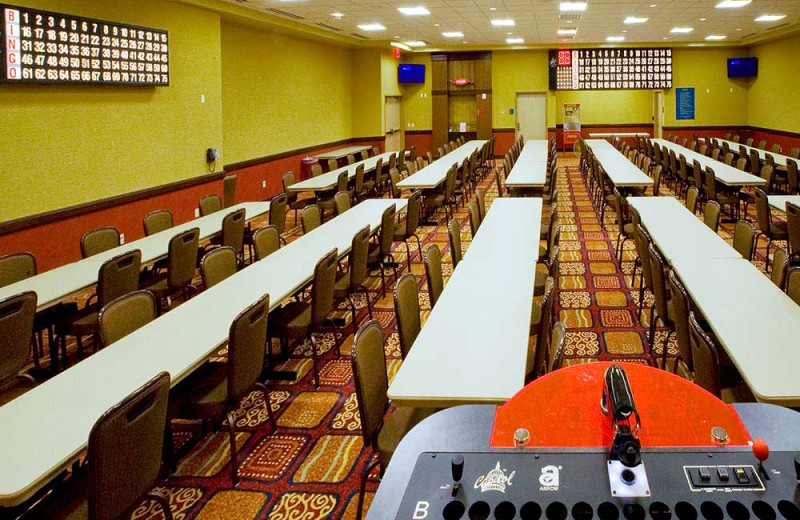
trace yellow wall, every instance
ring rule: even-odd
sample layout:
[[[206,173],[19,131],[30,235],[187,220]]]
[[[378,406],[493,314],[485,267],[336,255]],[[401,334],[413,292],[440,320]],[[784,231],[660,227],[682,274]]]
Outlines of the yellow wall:
[[[572,103],[579,103],[581,107],[581,123],[585,125],[620,124],[639,124],[652,123],[653,103],[653,92],[649,90],[610,90],[606,91],[557,91],[556,96],[556,123],[559,125],[563,124],[563,104]]]
[[[747,52],[740,48],[692,49],[674,49],[673,60],[673,88],[665,92],[665,126],[732,126],[748,124],[747,87],[747,79],[728,79],[727,74],[727,58],[745,55]],[[679,87],[695,87],[695,120],[675,120],[675,89]]]
[[[493,51],[492,56],[492,104],[493,108],[492,121],[493,128],[514,128],[516,124],[516,116],[509,113],[509,108],[516,108],[516,93],[526,91],[545,92],[549,89],[548,66],[548,50],[525,50],[523,51]],[[555,126],[554,96],[548,92],[547,123],[549,127]]]
[[[404,129],[413,131],[424,130],[432,130],[432,100],[431,95],[432,85],[431,81],[432,69],[430,53],[404,53],[401,63],[421,64],[425,66],[425,84],[405,84],[400,86],[403,96],[402,104],[404,123]]]
[[[352,129],[353,137],[369,137],[383,134],[383,113],[382,82],[377,79],[381,77],[381,51],[377,49],[359,49],[352,51]]]
[[[0,85],[0,140],[4,154],[0,166],[0,185],[4,194],[0,199],[0,221],[26,216],[200,175],[206,172],[205,151],[208,147],[222,148],[220,82],[219,15],[176,3],[151,0],[132,2],[110,2],[102,0],[16,0],[14,4],[169,30],[170,40],[171,85],[167,87],[148,87]],[[207,98],[201,105],[201,93]]]
[[[222,96],[225,163],[229,164],[281,152],[349,138],[352,134],[351,91],[352,83],[351,58],[349,50],[223,22],[221,34],[222,62]]]
[[[798,96],[798,87],[800,87],[800,74],[797,64],[797,53],[800,48],[800,33],[786,38],[754,47],[750,55],[758,56],[758,77],[753,79],[748,94],[748,124],[757,127],[794,132],[800,132],[800,100]]]

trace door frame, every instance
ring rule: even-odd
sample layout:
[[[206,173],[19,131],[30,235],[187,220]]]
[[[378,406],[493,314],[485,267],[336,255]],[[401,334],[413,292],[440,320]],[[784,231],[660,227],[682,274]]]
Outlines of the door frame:
[[[403,114],[402,107],[402,96],[390,95],[386,95],[384,98],[384,150],[388,152],[387,140],[392,136],[399,132],[400,134],[400,139],[398,140],[397,149],[399,150],[404,147]],[[386,110],[388,106],[387,99],[396,99],[398,108],[398,128],[394,129],[388,129],[386,122]]]
[[[543,90],[524,90],[520,91],[516,91],[515,96],[515,138],[519,137],[520,130],[519,119],[519,113],[518,100],[520,94],[535,94],[544,96],[545,106],[544,129],[545,139],[549,139],[548,123],[547,125],[548,117],[548,112],[547,91]]]
[[[665,112],[664,100],[665,96],[663,90],[654,90],[653,111],[654,111],[653,118],[653,136],[656,138],[662,138]]]

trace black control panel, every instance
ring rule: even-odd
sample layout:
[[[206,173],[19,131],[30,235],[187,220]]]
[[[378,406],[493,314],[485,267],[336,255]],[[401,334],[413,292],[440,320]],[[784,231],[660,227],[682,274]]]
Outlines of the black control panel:
[[[600,450],[580,454],[573,450],[540,452],[528,449],[472,453],[425,452],[419,455],[396,518],[406,520],[515,520],[673,520],[800,520],[800,489],[798,485],[799,460],[790,452],[773,452],[762,466],[748,448],[721,448],[707,451],[641,450],[641,464],[635,474],[622,475],[623,488],[629,485],[638,495],[621,497],[615,488],[608,452]]]

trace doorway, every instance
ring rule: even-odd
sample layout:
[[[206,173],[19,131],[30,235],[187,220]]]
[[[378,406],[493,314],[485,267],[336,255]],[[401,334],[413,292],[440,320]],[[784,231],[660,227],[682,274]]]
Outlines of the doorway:
[[[662,138],[664,119],[664,93],[662,90],[654,91],[654,112],[653,120],[654,124],[653,135],[656,138]]]
[[[398,151],[401,147],[401,98],[397,96],[387,96],[385,99],[385,151]]]
[[[516,136],[523,135],[526,140],[546,140],[548,136],[547,131],[547,106],[545,93],[524,93],[518,92],[516,103]]]

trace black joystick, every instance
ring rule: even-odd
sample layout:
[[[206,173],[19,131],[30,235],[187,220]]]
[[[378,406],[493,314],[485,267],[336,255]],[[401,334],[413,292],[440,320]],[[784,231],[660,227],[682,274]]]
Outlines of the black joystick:
[[[452,496],[456,496],[458,492],[461,487],[461,479],[463,474],[464,464],[464,460],[463,456],[459,455],[452,456],[451,465],[451,469],[452,477],[454,482],[452,490]]]

